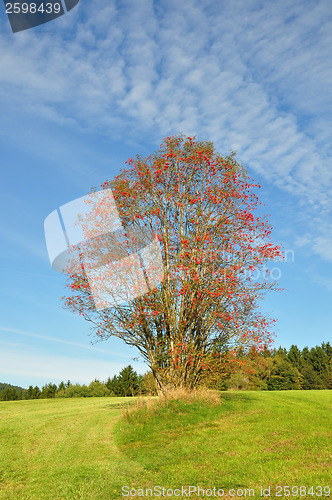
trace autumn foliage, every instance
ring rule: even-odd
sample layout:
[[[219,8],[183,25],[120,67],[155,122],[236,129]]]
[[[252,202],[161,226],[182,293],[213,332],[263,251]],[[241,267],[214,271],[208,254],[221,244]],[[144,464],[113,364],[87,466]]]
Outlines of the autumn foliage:
[[[115,179],[104,183],[102,188],[112,191],[124,228],[130,234],[149,234],[158,239],[162,256],[163,278],[157,286],[151,287],[147,279],[148,292],[124,303],[98,310],[93,301],[84,265],[79,272],[71,273],[67,284],[71,294],[64,299],[66,307],[82,315],[89,321],[97,338],[104,340],[113,335],[136,348],[155,376],[159,392],[178,387],[191,388],[196,386],[205,370],[213,367],[212,360],[223,356],[226,350],[255,346],[258,350],[272,341],[271,320],[262,315],[258,308],[259,301],[267,291],[276,289],[276,284],[266,270],[266,262],[281,257],[280,248],[270,241],[271,228],[266,218],[254,214],[260,204],[254,190],[261,188],[249,178],[244,168],[236,160],[234,153],[224,157],[216,152],[212,142],[201,142],[192,137],[176,136],[166,138],[158,151],[146,158],[137,157],[128,161],[127,166]],[[93,209],[100,220],[104,208],[96,205]],[[102,254],[103,262],[110,261],[105,244]],[[149,276],[146,268],[143,275]],[[260,272],[264,267],[264,278]]]

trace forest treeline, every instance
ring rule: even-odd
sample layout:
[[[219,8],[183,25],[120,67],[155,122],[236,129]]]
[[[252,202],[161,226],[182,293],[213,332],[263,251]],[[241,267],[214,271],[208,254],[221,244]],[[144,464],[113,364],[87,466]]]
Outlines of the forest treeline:
[[[257,351],[254,347],[245,352],[240,349],[236,352],[229,351],[214,362],[213,370],[208,370],[203,378],[205,385],[223,390],[232,389],[267,390],[315,390],[332,389],[332,347],[329,342],[320,345],[312,348],[305,347],[301,350],[295,345],[291,346],[289,350],[281,347],[277,349],[269,349],[265,347],[262,351]]]
[[[150,394],[154,392],[154,384],[152,372],[149,372],[144,375],[138,375],[129,364],[118,375],[108,379],[105,383],[96,379],[88,385],[72,384],[69,379],[67,382],[61,382],[58,386],[52,382],[45,384],[42,388],[30,386],[26,389],[8,384],[0,383],[0,400],[10,400],[33,399],[56,398],[88,397],[117,396],[134,396],[140,394]]]
[[[211,361],[210,368],[205,370],[201,384],[219,390],[232,390],[236,389],[253,390],[320,390],[327,389],[332,390],[332,347],[328,341],[310,349],[306,347],[301,350],[294,344],[288,350],[284,348],[272,349],[265,348],[260,352],[253,348],[246,351],[240,349],[236,352],[229,350],[222,354],[218,353]],[[42,388],[30,386],[26,389],[8,384],[0,383],[0,400],[4,401],[26,399],[57,398],[116,396],[135,396],[141,394],[156,394],[154,379],[151,371],[143,375],[138,375],[129,364],[118,375],[103,382],[95,380],[88,385],[72,384],[69,380],[58,385],[51,383],[45,384]]]

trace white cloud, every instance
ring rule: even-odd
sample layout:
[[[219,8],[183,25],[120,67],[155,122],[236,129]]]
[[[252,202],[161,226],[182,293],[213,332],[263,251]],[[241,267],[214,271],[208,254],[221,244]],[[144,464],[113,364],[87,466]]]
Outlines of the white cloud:
[[[296,236],[294,241],[296,246],[299,247],[303,247],[307,246],[311,243],[311,239],[312,239],[310,234],[306,234],[304,235]]]
[[[22,352],[19,346],[7,347],[2,346],[1,351],[2,356],[1,369],[1,378],[12,381],[16,381],[24,386],[38,384],[42,385],[49,382],[58,383],[62,380],[70,380],[74,383],[89,383],[96,378],[102,381],[106,381],[108,377],[119,373],[124,366],[124,363],[110,362],[93,359],[47,354],[34,351],[26,352]]]
[[[317,264],[315,256],[318,256],[328,263],[332,263],[332,240],[331,233],[325,233],[324,228],[317,228],[316,232],[306,233],[295,237],[294,242],[295,246],[299,249],[301,249],[301,254],[311,258],[313,265]],[[324,268],[326,272],[324,279],[316,278],[317,272],[317,265],[312,271],[313,281],[325,287],[330,281],[328,277],[330,273],[330,268],[325,263]],[[329,291],[329,286],[327,288]]]
[[[312,250],[318,255],[322,257],[326,260],[332,262],[332,237],[329,233],[328,235],[315,237],[312,243]]]
[[[26,234],[21,234],[24,232],[18,232],[17,230],[13,230],[11,227],[0,224],[1,239],[7,243],[9,242],[13,244],[17,245],[25,250],[30,254],[42,260],[47,260],[47,253],[44,247],[40,242],[36,242],[35,238]],[[24,221],[19,221],[21,222],[26,224],[26,220]]]
[[[329,292],[332,292],[332,279],[327,276],[323,276],[316,274],[314,274],[312,278],[315,283],[324,288]]]
[[[143,362],[133,360],[133,356],[112,350],[97,347],[50,336],[13,328],[9,328],[1,326],[0,331],[6,334],[0,341],[1,354],[2,358],[0,369],[0,381],[5,381],[25,387],[36,384],[40,386],[51,381],[55,383],[69,379],[73,382],[82,384],[90,382],[96,378],[102,381],[120,372],[124,366],[131,365],[139,373],[144,373],[149,369]],[[74,355],[63,355],[61,350],[56,351],[54,343],[75,348]],[[43,344],[34,342],[26,343],[22,342],[21,336],[28,338],[49,342],[52,350],[48,349],[47,345],[43,348]],[[102,355],[108,360],[101,359]]]
[[[10,46],[5,35],[0,35],[0,44],[4,47],[0,54],[2,96],[10,95],[14,103],[33,114],[61,124],[68,123],[79,128],[99,130],[102,134],[138,140],[142,136],[154,143],[166,135],[180,131],[215,141],[218,149],[226,152],[230,149],[238,150],[239,159],[282,189],[301,198],[304,205],[311,199],[310,207],[305,207],[309,216],[313,206],[322,210],[321,219],[330,211],[331,169],[331,132],[329,120],[331,109],[332,70],[330,63],[330,48],[332,43],[330,2],[322,0],[314,4],[300,1],[260,2],[253,0],[217,3],[186,0],[157,6],[150,0],[142,0],[136,8],[127,0],[116,6],[97,0],[92,4],[80,5],[73,16],[67,15],[53,23],[51,32],[28,31],[11,38]],[[331,258],[320,239],[319,229],[311,222],[313,250],[325,258]]]
[[[48,341],[62,344],[81,348],[87,350],[91,352],[93,351],[98,352],[105,354],[109,353],[113,356],[122,358],[126,359],[130,359],[129,357],[121,353],[114,351],[109,351],[89,345],[77,343],[77,342],[68,341],[60,337],[52,337],[23,330],[16,329],[4,327],[0,327],[0,331],[28,337],[40,339]]]
[[[62,43],[63,30],[50,34],[27,32],[14,39],[13,46],[2,53],[0,64],[3,69],[2,84],[16,90],[14,98],[37,112],[49,111],[51,119],[74,119],[83,126],[100,128],[119,133],[130,124],[131,134],[143,129],[145,133],[153,127],[155,137],[167,131],[179,130],[208,134],[223,146],[238,149],[243,158],[275,180],[290,172],[301,162],[301,179],[306,185],[313,176],[307,166],[314,161],[316,168],[322,160],[317,153],[314,143],[302,132],[295,113],[278,110],[283,106],[283,86],[295,82],[301,67],[301,80],[313,73],[306,68],[313,56],[313,43],[303,45],[303,37],[310,32],[306,10],[297,5],[290,14],[283,3],[278,9],[270,2],[262,10],[253,1],[247,6],[242,2],[243,17],[235,19],[232,7],[213,16],[209,8],[190,2],[171,6],[159,16],[153,11],[151,2],[145,1],[137,10],[126,4],[117,11],[102,2],[86,11],[87,21],[78,22],[75,38]],[[312,19],[313,27],[324,22],[324,1]],[[319,40],[313,40],[318,55],[320,45],[326,47],[328,34],[322,31]],[[323,81],[330,81],[331,75],[326,64]],[[317,94],[317,80],[309,89]],[[284,23],[293,14],[296,20]],[[260,144],[254,151],[250,149],[253,144]],[[273,92],[268,88],[273,78]],[[319,57],[320,65],[325,58]],[[305,157],[307,165],[302,165]]]

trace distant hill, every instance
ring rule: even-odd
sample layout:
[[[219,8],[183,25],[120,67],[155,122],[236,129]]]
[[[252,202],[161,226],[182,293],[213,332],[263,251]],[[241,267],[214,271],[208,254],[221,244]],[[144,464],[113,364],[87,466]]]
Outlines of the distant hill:
[[[14,390],[18,392],[22,391],[26,391],[27,390],[19,386],[15,386],[7,383],[1,383],[0,381],[0,393],[6,388],[11,388],[16,389]]]

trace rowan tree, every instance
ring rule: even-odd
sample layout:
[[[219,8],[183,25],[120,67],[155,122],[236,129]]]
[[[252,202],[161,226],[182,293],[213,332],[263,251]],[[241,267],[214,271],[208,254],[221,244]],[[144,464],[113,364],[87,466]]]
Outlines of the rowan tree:
[[[156,153],[144,158],[138,156],[129,160],[126,166],[115,179],[106,182],[100,187],[112,193],[127,236],[143,234],[158,242],[162,259],[162,275],[157,286],[151,286],[148,269],[143,269],[148,291],[122,303],[98,309],[95,301],[96,289],[92,292],[86,267],[89,258],[81,261],[81,268],[69,273],[68,286],[71,294],[64,298],[66,307],[80,314],[90,322],[97,339],[102,340],[115,336],[137,349],[155,376],[159,394],[175,387],[195,388],[213,356],[223,356],[226,350],[254,346],[259,349],[273,341],[271,328],[274,322],[259,312],[259,301],[268,290],[277,290],[277,284],[269,275],[267,261],[282,257],[280,248],[271,242],[271,227],[266,217],[254,213],[261,205],[255,192],[260,186],[250,179],[244,167],[237,162],[235,153],[224,156],[215,151],[214,143],[180,135],[166,138]],[[94,259],[94,266],[110,264],[114,256],[114,235],[110,234],[89,247],[89,257]],[[93,204],[88,227],[99,226],[107,217],[107,203],[98,203],[98,199]],[[105,274],[98,282],[109,289],[114,285]]]

